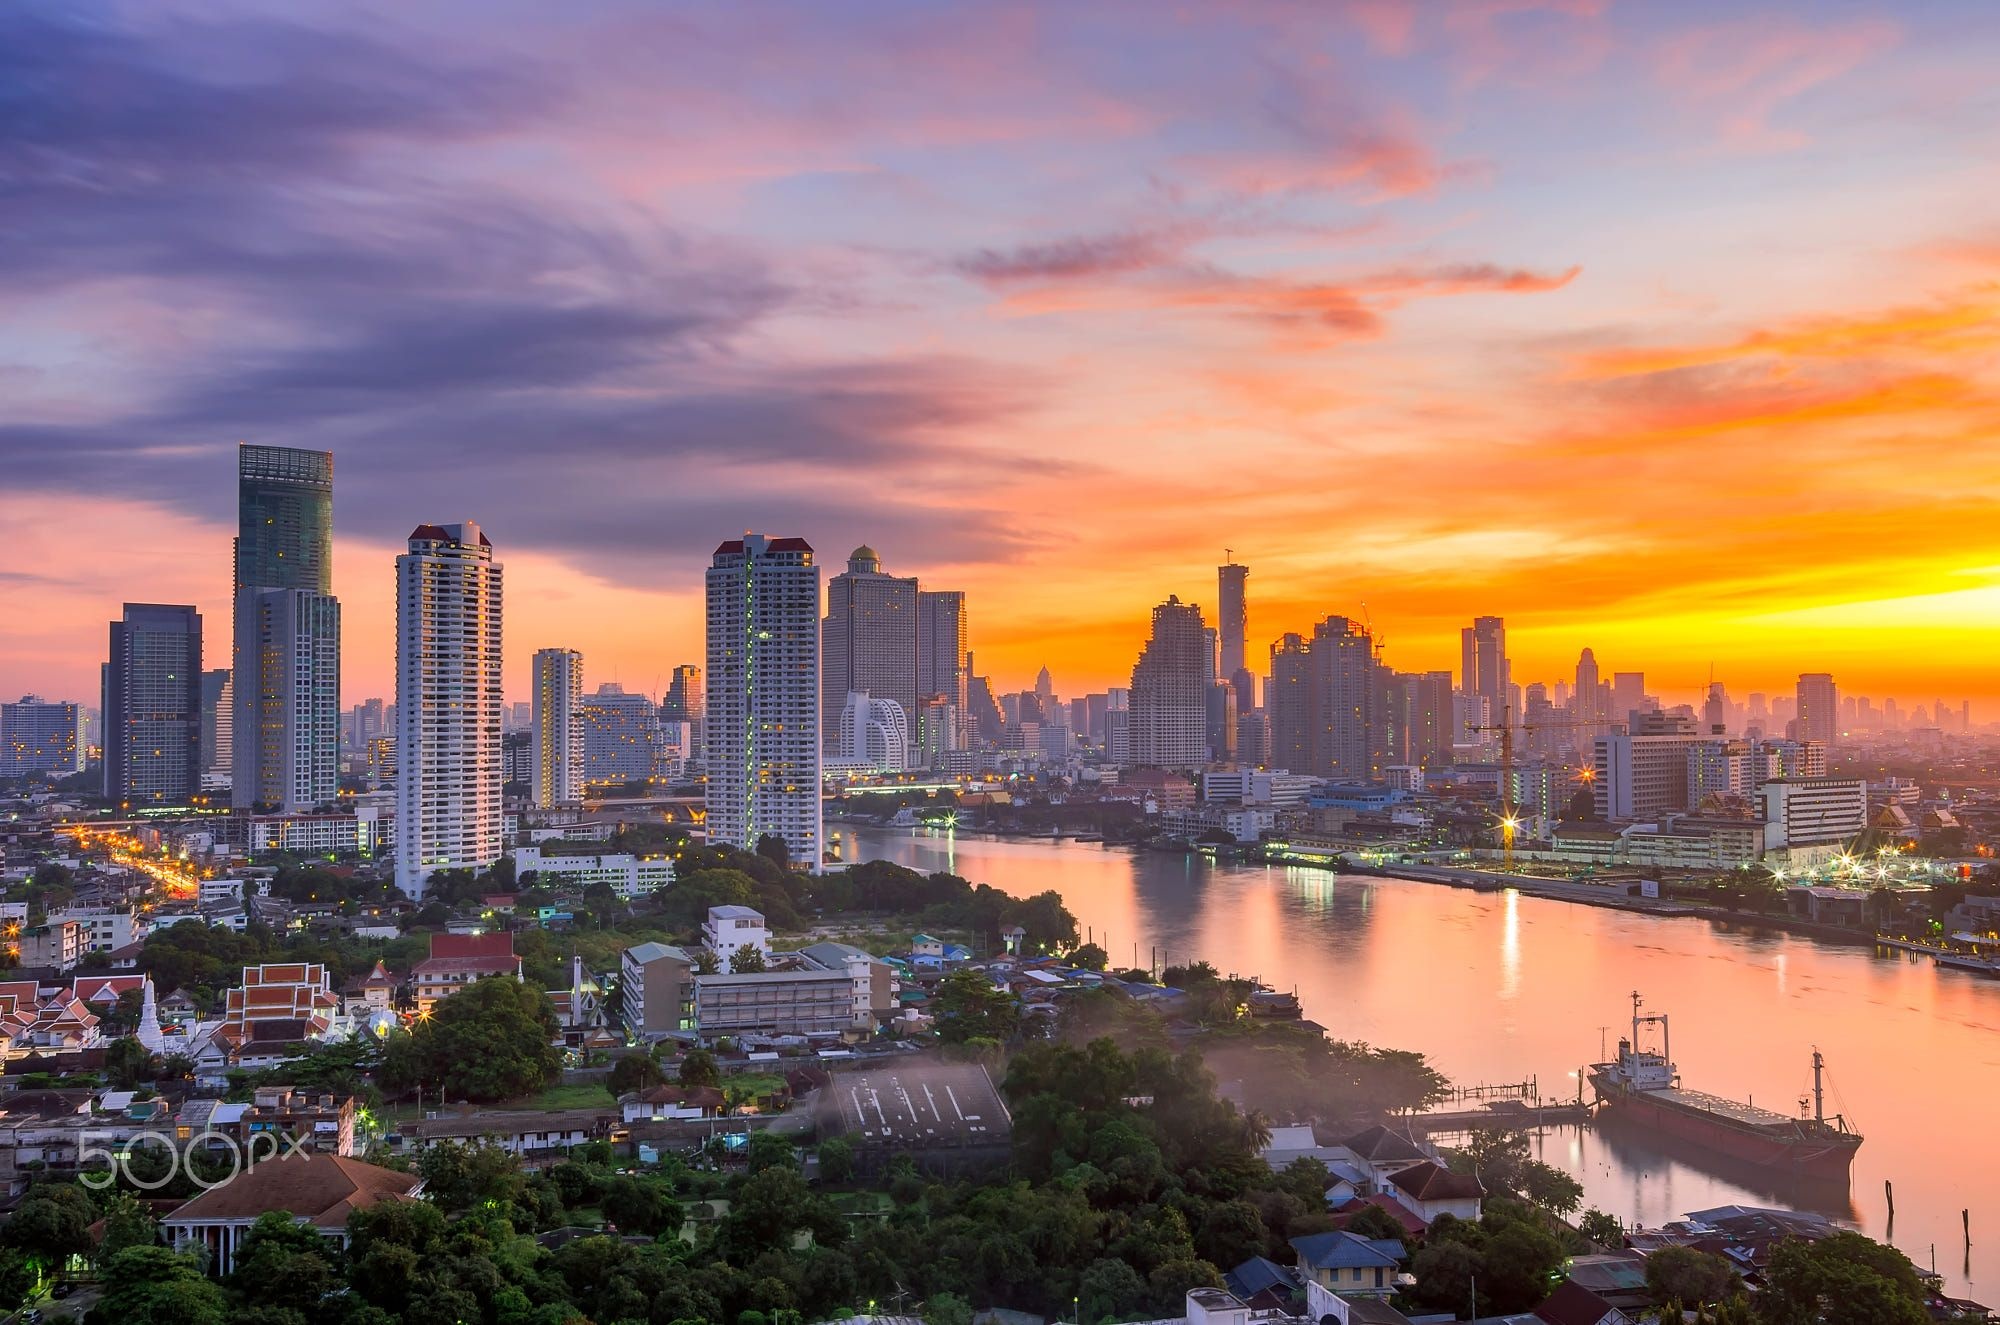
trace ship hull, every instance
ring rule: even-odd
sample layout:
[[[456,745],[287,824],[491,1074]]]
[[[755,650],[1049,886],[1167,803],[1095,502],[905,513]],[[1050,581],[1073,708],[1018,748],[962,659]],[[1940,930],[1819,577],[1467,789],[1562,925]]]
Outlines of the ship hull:
[[[1815,1179],[1848,1179],[1859,1137],[1820,1137],[1774,1133],[1755,1128],[1737,1126],[1725,1120],[1648,1097],[1646,1093],[1609,1090],[1598,1088],[1600,1107],[1629,1123],[1723,1156],[1763,1168]]]

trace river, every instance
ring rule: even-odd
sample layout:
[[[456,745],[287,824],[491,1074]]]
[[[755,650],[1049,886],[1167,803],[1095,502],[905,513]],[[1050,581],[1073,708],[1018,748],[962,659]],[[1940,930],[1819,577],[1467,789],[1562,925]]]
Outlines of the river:
[[[1673,1054],[1687,1085],[1793,1113],[1810,1089],[1812,1048],[1826,1054],[1829,1114],[1839,1110],[1864,1137],[1848,1192],[1799,1191],[1613,1131],[1552,1128],[1539,1141],[1541,1157],[1576,1176],[1589,1205],[1652,1226],[1694,1210],[1732,1203],[1818,1208],[1899,1246],[1923,1268],[1935,1263],[1951,1291],[2000,1300],[2000,981],[1940,969],[1919,954],[1888,955],[1699,919],[1658,917],[1520,895],[1295,868],[1213,863],[1206,858],[1076,844],[834,826],[848,860],[885,858],[927,872],[943,869],[1021,896],[1053,888],[1118,966],[1207,960],[1226,974],[1251,975],[1298,994],[1305,1014],[1339,1038],[1422,1051],[1459,1085],[1538,1079],[1544,1095],[1574,1096],[1577,1072],[1628,1026],[1632,991],[1671,1016]],[[1897,1214],[1889,1229],[1883,1181],[1893,1181]],[[1959,1211],[1970,1208],[1973,1246],[1965,1247]]]

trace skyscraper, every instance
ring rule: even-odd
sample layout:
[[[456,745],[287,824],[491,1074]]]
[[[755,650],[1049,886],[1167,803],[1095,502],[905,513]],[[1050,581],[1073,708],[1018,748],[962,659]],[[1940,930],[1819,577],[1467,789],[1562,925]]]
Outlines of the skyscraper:
[[[1316,627],[1311,644],[1310,695],[1313,717],[1312,774],[1352,781],[1366,781],[1372,776],[1374,671],[1373,638],[1361,624],[1340,616],[1329,616]]]
[[[1221,680],[1235,688],[1237,712],[1246,713],[1256,706],[1255,679],[1247,667],[1247,587],[1248,567],[1235,563],[1232,559],[1218,567],[1219,676]]]
[[[753,849],[766,834],[782,838],[794,862],[817,869],[821,861],[820,573],[811,545],[801,538],[748,534],[718,546],[706,575],[706,805],[709,842]]]
[[[304,589],[246,587],[237,595],[236,640],[245,671],[232,670],[232,800],[237,806],[289,811],[309,809],[332,801],[336,795],[339,739],[340,605],[333,596]],[[244,676],[256,690],[246,704],[245,687],[233,684],[236,676]]]
[[[244,444],[238,451],[238,533],[234,548],[231,756],[232,801],[237,807],[295,811],[333,800],[338,788],[340,613],[331,591],[333,462],[331,452]]]
[[[1605,710],[1610,698],[1603,692],[1599,668],[1592,649],[1585,646],[1575,667],[1573,695],[1570,704],[1572,721],[1593,726],[1606,722],[1608,715]],[[1587,728],[1581,735],[1590,736]]]
[[[1271,732],[1271,746],[1267,763],[1271,768],[1307,775],[1312,769],[1311,657],[1306,640],[1298,633],[1288,633],[1272,644],[1265,705]]]
[[[1512,696],[1509,662],[1507,658],[1504,619],[1494,616],[1480,616],[1461,632],[1462,654],[1461,687],[1467,695],[1484,697],[1491,722],[1519,722],[1519,714],[1510,714]]]
[[[203,774],[223,775],[229,773],[233,760],[233,692],[230,668],[204,670],[202,677],[202,705],[201,770]]]
[[[186,804],[200,789],[202,618],[193,606],[127,603],[121,620],[109,624],[109,661],[104,672],[104,795],[123,804]]]
[[[845,571],[827,581],[826,610],[823,626],[820,712],[823,720],[822,749],[830,753],[841,748],[841,719],[849,692],[865,691],[873,698],[894,700],[905,710],[905,731],[916,730],[918,580],[884,574],[876,550],[864,545],[851,552]]]
[[[407,553],[397,558],[397,886],[413,897],[421,897],[431,874],[442,868],[484,868],[500,856],[502,844],[502,568],[494,562],[492,543],[474,522],[420,525],[410,534]]]
[[[917,597],[916,686],[920,704],[941,697],[949,710],[943,730],[935,735],[924,731],[926,749],[942,753],[972,748],[974,719],[971,702],[966,597],[962,591],[920,590]]]
[[[1800,674],[1797,684],[1796,739],[1803,741],[1819,741],[1831,744],[1838,739],[1838,694],[1832,675],[1825,673]]]
[[[660,715],[662,724],[685,723],[689,729],[688,747],[684,755],[690,760],[699,759],[701,751],[701,739],[704,715],[704,695],[701,668],[692,664],[681,664],[674,668],[666,694],[661,698]]]
[[[579,801],[583,795],[584,734],[578,711],[582,696],[582,654],[574,649],[546,648],[533,654],[531,714],[531,795],[535,805],[544,808]]]
[[[1213,658],[1199,606],[1172,597],[1153,609],[1151,634],[1133,668],[1130,692],[1130,729],[1131,761],[1138,766],[1189,770],[1201,767],[1207,758],[1207,693]]]

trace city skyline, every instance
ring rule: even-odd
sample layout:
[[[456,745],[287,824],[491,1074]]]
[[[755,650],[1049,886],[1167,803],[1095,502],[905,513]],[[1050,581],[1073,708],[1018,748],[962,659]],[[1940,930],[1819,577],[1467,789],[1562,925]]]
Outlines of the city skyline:
[[[1072,692],[1118,685],[1162,595],[1208,609],[1224,547],[1254,571],[1248,655],[1364,603],[1403,669],[1451,667],[1464,621],[1502,615],[1517,677],[1563,678],[1582,646],[1676,699],[1698,699],[1712,663],[1734,691],[1782,692],[1800,671],[1831,671],[1848,693],[1993,702],[2000,591],[1991,329],[1999,245],[1988,78],[2000,41],[1975,6],[1649,7],[1569,1],[1539,5],[1252,7],[1111,33],[1083,11],[999,6],[920,16],[876,6],[770,15],[510,12],[504,24],[452,5],[393,22],[304,5],[281,24],[239,8],[9,12],[0,49],[33,53],[24,138],[35,165],[21,179],[0,358],[15,409],[0,436],[4,693],[90,701],[103,618],[124,600],[195,604],[212,624],[230,616],[215,553],[233,524],[226,460],[239,442],[325,449],[339,457],[343,690],[358,697],[392,690],[391,559],[416,520],[475,517],[506,544],[520,639],[564,640],[593,658],[593,674],[654,692],[699,646],[706,550],[745,527],[796,529],[820,548],[879,547],[888,565],[967,592],[982,669],[1008,689],[1046,663]],[[526,649],[508,655],[507,693],[529,694]]]

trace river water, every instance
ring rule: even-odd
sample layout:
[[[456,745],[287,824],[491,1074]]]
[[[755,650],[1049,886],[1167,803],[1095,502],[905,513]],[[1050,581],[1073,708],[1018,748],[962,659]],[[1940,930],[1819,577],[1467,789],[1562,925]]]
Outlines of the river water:
[[[1937,1266],[1952,1291],[2000,1302],[2000,981],[1939,969],[1925,956],[1889,955],[1691,918],[1669,919],[1520,895],[1273,866],[1217,865],[1206,859],[1093,845],[836,827],[847,860],[885,858],[927,872],[943,869],[1019,896],[1054,888],[1118,966],[1206,960],[1226,974],[1251,975],[1298,994],[1305,1014],[1338,1038],[1422,1051],[1458,1085],[1538,1079],[1544,1096],[1574,1096],[1577,1072],[1629,1025],[1631,992],[1643,992],[1649,1011],[1670,1013],[1673,1054],[1686,1085],[1791,1113],[1811,1087],[1810,1052],[1820,1048],[1828,1063],[1828,1106],[1864,1135],[1849,1190],[1787,1190],[1783,1181],[1606,1130],[1554,1128],[1540,1139],[1540,1156],[1581,1181],[1589,1204],[1651,1227],[1697,1209],[1735,1203],[1817,1208],[1896,1244],[1922,1267]],[[1894,1182],[1896,1222],[1888,1227],[1884,1180]],[[1959,1212],[1970,1208],[1973,1246],[1966,1248]]]

